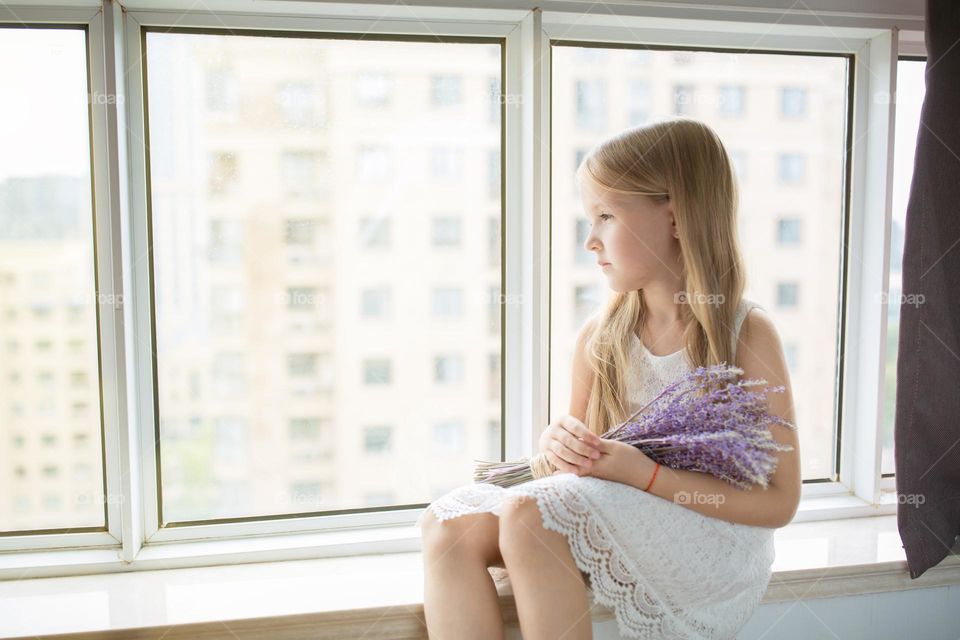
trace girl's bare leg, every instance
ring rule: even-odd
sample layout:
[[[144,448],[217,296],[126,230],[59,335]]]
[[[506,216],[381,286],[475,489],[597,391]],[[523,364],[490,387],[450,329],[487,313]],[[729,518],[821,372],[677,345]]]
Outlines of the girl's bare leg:
[[[572,556],[566,536],[543,528],[541,514],[534,498],[522,497],[510,500],[502,509],[500,525],[500,547],[513,588],[523,640],[592,640],[592,616],[585,582]]]
[[[504,640],[504,627],[497,590],[488,567],[504,565],[499,549],[499,517],[489,513],[469,514],[441,522],[437,521],[431,512],[427,512],[422,523],[424,571],[424,607],[428,636],[432,640]]]

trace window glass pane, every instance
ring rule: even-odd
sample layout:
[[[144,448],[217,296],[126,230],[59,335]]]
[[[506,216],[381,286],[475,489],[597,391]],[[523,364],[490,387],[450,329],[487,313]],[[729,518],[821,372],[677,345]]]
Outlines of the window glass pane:
[[[490,394],[490,352],[499,354],[500,336],[490,325],[490,288],[501,283],[499,249],[492,232],[499,229],[500,114],[489,109],[492,81],[500,88],[500,45],[480,42],[445,43],[170,33],[149,30],[146,39],[158,391],[163,522],[340,510],[427,502],[435,489],[472,482],[473,460],[488,456],[490,421],[500,417],[500,401]],[[160,171],[153,159],[172,158]],[[435,449],[445,454],[435,465]]]
[[[74,29],[0,28],[0,84],[4,93],[0,105],[0,297],[0,454],[0,531],[18,531],[106,526],[102,474],[100,390],[89,135],[89,100],[102,99],[88,94],[85,31]]]
[[[921,301],[915,296],[905,296],[902,290],[902,262],[906,214],[912,177],[916,144],[920,123],[920,115],[925,92],[925,60],[899,60],[897,67],[897,96],[895,130],[895,143],[892,198],[892,214],[890,244],[889,296],[885,302],[888,323],[885,368],[885,391],[883,407],[882,453],[881,472],[885,474],[895,473],[894,456],[894,436],[897,360],[899,341],[900,307],[904,304],[917,304]]]
[[[631,126],[682,115],[704,121],[718,133],[731,157],[740,190],[739,232],[747,276],[746,296],[762,304],[773,316],[783,340],[794,392],[801,440],[804,479],[831,478],[835,457],[839,298],[847,79],[847,60],[841,57],[690,51],[643,51],[648,64],[638,65],[634,51],[609,48],[602,64],[585,64],[592,58],[575,47],[556,45],[553,50],[552,141],[552,276],[551,413],[558,416],[569,412],[570,366],[576,335],[583,322],[609,300],[611,292],[605,276],[596,268],[596,255],[583,258],[583,238],[589,229],[576,221],[586,219],[576,189],[570,189],[582,151]],[[800,78],[786,91],[770,78]],[[802,233],[812,227],[817,233]]]

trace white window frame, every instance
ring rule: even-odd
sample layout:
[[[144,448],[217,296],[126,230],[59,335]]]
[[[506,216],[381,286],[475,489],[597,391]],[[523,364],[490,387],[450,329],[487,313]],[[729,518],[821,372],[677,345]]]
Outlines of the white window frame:
[[[564,2],[547,0],[536,10],[398,5],[317,3],[293,1],[207,0],[199,11],[191,11],[192,0],[125,0],[125,12],[112,0],[100,4],[74,0],[79,7],[45,8],[0,7],[0,21],[87,25],[92,90],[119,97],[114,103],[91,105],[100,293],[123,292],[123,303],[100,315],[107,491],[124,499],[108,506],[110,529],[105,533],[0,537],[0,556],[0,579],[418,550],[421,534],[413,525],[422,508],[311,517],[270,519],[161,528],[156,517],[156,482],[148,261],[137,258],[146,254],[148,233],[140,27],[153,26],[492,37],[504,39],[503,81],[508,99],[503,101],[503,294],[521,303],[502,305],[505,445],[507,459],[533,454],[540,426],[548,424],[549,357],[549,321],[550,155],[550,97],[551,41],[663,44],[676,46],[853,53],[856,61],[852,171],[850,186],[850,249],[863,259],[849,265],[843,336],[847,368],[842,391],[842,437],[839,481],[804,485],[798,521],[895,513],[896,503],[882,502],[880,474],[880,429],[886,313],[868,313],[875,292],[888,290],[894,102],[867,98],[894,94],[897,53],[923,55],[923,16],[850,15],[826,11],[784,12],[739,8],[724,4],[669,7],[661,3],[608,6],[604,12],[584,13]]]

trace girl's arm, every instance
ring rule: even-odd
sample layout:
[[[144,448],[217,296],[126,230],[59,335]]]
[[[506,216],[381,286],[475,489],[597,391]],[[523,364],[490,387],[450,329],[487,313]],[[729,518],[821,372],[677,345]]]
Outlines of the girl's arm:
[[[719,478],[702,472],[670,469],[661,465],[649,492],[687,507],[706,515],[741,524],[774,528],[783,527],[792,520],[800,500],[801,480],[798,431],[779,425],[771,425],[771,434],[778,443],[792,445],[793,451],[777,451],[778,463],[767,489],[757,486],[749,490],[742,490]],[[754,308],[744,319],[738,343],[736,363],[744,372],[743,379],[765,379],[770,387],[785,386],[784,392],[767,393],[768,411],[796,425],[794,407],[788,371],[778,333],[770,317],[761,309]],[[650,481],[656,463],[642,453],[638,458],[642,464],[630,465],[631,474],[624,479],[625,483],[644,489]]]

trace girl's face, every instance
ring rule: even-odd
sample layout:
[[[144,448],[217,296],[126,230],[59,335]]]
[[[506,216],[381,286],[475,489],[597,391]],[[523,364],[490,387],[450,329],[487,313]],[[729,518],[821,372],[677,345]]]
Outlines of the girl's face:
[[[597,263],[610,263],[602,268],[613,291],[623,292],[645,288],[652,282],[675,282],[681,279],[682,264],[679,242],[673,222],[673,215],[670,201],[660,202],[649,196],[621,194],[607,191],[586,175],[580,182],[580,192],[583,209],[592,224],[590,232],[584,244],[586,250],[596,253]]]

